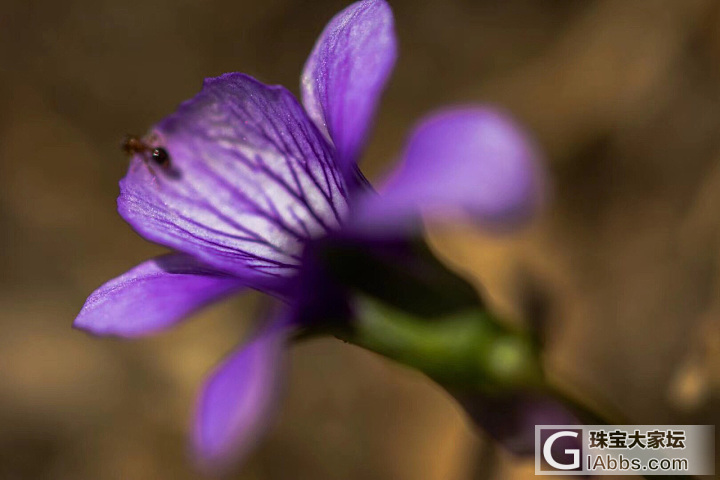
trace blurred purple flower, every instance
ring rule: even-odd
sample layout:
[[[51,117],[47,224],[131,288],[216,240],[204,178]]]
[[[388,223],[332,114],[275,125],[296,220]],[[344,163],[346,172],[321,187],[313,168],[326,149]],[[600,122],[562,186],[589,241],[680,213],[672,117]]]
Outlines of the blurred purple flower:
[[[370,239],[416,234],[420,210],[433,220],[449,221],[464,215],[487,225],[517,220],[534,211],[541,189],[532,144],[507,115],[486,107],[465,107],[432,114],[412,133],[398,168],[375,194],[355,165],[363,149],[377,104],[397,57],[392,11],[384,0],[366,0],[352,4],[332,19],[318,40],[304,68],[301,85],[303,105],[284,87],[265,85],[244,74],[232,73],[205,80],[202,91],[157,125],[146,141],[169,152],[172,170],[149,167],[142,155],[134,155],[127,176],[120,182],[119,213],[141,236],[179,252],[147,261],[99,288],[88,298],[74,325],[94,334],[136,337],[167,329],[205,305],[251,287],[278,297],[280,306],[249,342],[233,353],[210,375],[200,393],[193,435],[194,448],[203,463],[216,465],[239,459],[257,443],[276,407],[286,341],[308,316],[308,284],[323,289],[312,293],[331,302],[332,281],[307,280],[300,272],[309,271],[304,250],[311,241],[338,232]]]

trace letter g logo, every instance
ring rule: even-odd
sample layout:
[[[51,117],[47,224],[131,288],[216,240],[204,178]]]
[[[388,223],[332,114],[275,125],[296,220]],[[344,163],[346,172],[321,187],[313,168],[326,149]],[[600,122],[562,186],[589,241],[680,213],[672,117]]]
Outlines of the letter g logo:
[[[578,438],[578,432],[574,431],[559,431],[547,438],[543,447],[543,456],[546,462],[552,467],[559,470],[571,470],[578,469],[580,465],[580,449],[565,449],[564,453],[571,455],[573,460],[571,464],[560,463],[555,460],[552,455],[552,446],[557,439],[563,437],[569,437]]]

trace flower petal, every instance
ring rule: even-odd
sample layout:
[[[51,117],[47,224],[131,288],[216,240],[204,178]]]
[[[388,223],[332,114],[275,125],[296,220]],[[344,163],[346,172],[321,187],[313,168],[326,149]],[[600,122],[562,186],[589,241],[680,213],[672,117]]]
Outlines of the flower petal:
[[[90,295],[74,322],[74,326],[97,335],[111,335],[125,337],[135,337],[159,332],[175,325],[196,310],[225,296],[238,292],[244,288],[244,282],[237,278],[218,273],[201,265],[191,257],[181,254],[171,254],[146,261],[124,274],[108,282]]]
[[[434,221],[456,221],[460,217],[469,215],[472,219],[487,226],[498,226],[515,223],[528,217],[540,203],[543,183],[539,168],[537,151],[531,140],[508,115],[487,107],[471,107],[442,111],[429,116],[412,133],[400,164],[380,189],[380,196],[368,194],[359,204],[358,223],[371,229],[398,232],[416,226],[420,210]]]
[[[234,352],[210,375],[200,393],[196,414],[193,436],[193,445],[201,466],[211,470],[224,468],[243,459],[257,444],[269,426],[271,419],[277,408],[279,393],[284,375],[285,358],[284,353],[288,330],[285,323],[273,322],[254,339]]]
[[[493,438],[514,454],[522,456],[529,456],[533,454],[535,447],[535,425],[578,425],[582,423],[575,414],[557,400],[548,396],[537,394],[522,393],[496,397],[477,394],[456,394],[455,396],[478,426],[484,430]]]
[[[146,141],[151,147],[164,147],[170,156],[170,166],[160,167],[145,153],[134,156],[128,174],[120,183],[119,212],[140,234],[150,240],[193,255],[219,270],[246,275],[248,267],[260,276],[284,277],[294,272],[305,240],[338,226],[346,209],[345,186],[334,162],[332,149],[292,95],[282,87],[265,85],[243,74],[231,73],[205,81],[201,92],[160,123]]]
[[[395,62],[397,51],[392,11],[384,0],[367,0],[354,3],[338,14],[330,21],[319,38],[305,65],[301,82],[303,104],[311,117],[321,129],[327,133],[334,143],[337,150],[340,167],[345,175],[349,178],[365,141],[378,102]]]

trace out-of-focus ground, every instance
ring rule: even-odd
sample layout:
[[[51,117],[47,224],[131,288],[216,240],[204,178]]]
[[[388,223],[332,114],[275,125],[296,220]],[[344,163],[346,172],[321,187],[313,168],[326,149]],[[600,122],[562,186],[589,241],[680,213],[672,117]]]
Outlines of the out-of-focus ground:
[[[497,308],[518,319],[533,311],[546,319],[548,368],[558,381],[586,395],[609,401],[635,423],[719,423],[720,349],[720,4],[711,0],[549,1],[393,0],[402,55],[383,103],[365,165],[371,179],[388,170],[407,130],[420,115],[445,103],[488,101],[502,104],[526,123],[547,153],[551,188],[546,211],[530,228],[518,233],[493,235],[466,228],[448,232],[433,230],[433,243],[450,262],[481,281]],[[240,339],[257,303],[251,296],[210,309],[168,335],[132,342],[93,339],[69,327],[88,293],[106,280],[162,250],[140,239],[115,213],[117,183],[127,165],[117,146],[125,132],[141,132],[198,90],[203,77],[241,70],[270,83],[283,83],[296,92],[300,68],[325,22],[346,3],[338,0],[91,1],[5,0],[0,21],[0,479],[195,479],[187,459],[185,440],[194,393],[204,373]],[[289,394],[277,426],[235,479],[518,479],[532,476],[532,464],[492,451],[449,397],[422,376],[331,339],[295,346]]]

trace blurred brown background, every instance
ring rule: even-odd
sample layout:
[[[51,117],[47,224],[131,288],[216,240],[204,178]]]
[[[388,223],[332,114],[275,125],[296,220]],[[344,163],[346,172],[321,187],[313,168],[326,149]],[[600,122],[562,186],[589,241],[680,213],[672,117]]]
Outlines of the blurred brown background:
[[[719,423],[720,368],[720,4],[711,0],[551,1],[392,0],[402,54],[383,103],[365,165],[371,179],[388,169],[414,119],[433,108],[449,102],[490,101],[504,105],[528,124],[546,150],[553,185],[551,200],[543,217],[523,232],[497,237],[466,229],[433,233],[433,244],[451,261],[482,282],[498,308],[519,319],[531,309],[547,317],[548,367],[557,380],[587,395],[609,400],[635,423]],[[284,84],[296,92],[302,63],[326,21],[348,3],[341,0],[143,0],[4,1],[0,20],[0,466],[0,479],[197,479],[185,456],[187,429],[194,393],[202,376],[241,336],[257,300],[249,296],[211,309],[166,336],[132,342],[93,339],[69,327],[88,294],[100,284],[161,250],[135,235],[114,211],[118,183],[127,165],[117,146],[125,132],[142,132],[198,90],[203,77],[244,70],[266,82]],[[492,450],[449,397],[422,376],[330,338],[294,347],[291,383],[280,420],[263,445],[234,479],[466,479],[531,477],[532,465]]]

